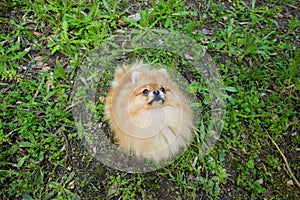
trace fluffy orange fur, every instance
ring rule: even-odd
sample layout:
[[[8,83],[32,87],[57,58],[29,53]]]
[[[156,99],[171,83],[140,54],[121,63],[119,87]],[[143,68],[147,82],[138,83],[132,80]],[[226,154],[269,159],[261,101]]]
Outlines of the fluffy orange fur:
[[[114,139],[120,148],[124,150],[135,154],[158,162],[164,160],[169,159],[172,155],[176,155],[193,137],[192,129],[193,115],[192,110],[189,106],[187,99],[180,91],[179,87],[172,81],[165,69],[151,69],[146,64],[138,63],[131,66],[125,66],[116,71],[114,80],[112,82],[110,92],[106,98],[105,111],[107,117],[114,135]]]

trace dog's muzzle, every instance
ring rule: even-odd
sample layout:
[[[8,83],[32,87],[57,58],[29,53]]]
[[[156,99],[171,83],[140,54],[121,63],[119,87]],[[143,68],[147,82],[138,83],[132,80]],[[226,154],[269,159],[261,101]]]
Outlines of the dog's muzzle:
[[[160,103],[164,103],[164,94],[158,90],[154,90],[150,95],[150,100],[149,104],[152,104],[153,102]]]

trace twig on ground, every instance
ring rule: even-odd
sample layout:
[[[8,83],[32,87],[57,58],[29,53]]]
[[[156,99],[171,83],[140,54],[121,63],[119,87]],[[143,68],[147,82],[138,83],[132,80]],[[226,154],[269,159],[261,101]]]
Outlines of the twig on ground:
[[[35,98],[37,96],[40,90],[40,89],[44,82],[45,78],[43,76],[40,84],[38,87],[38,88],[35,93],[34,96]]]
[[[299,188],[300,188],[300,184],[296,177],[294,175],[289,166],[287,159],[283,153],[280,149],[278,145],[276,143],[271,137],[267,130],[265,129],[264,129],[266,132],[269,138],[275,147],[276,147],[285,163],[286,166],[289,174],[297,186]]]
[[[56,133],[54,134],[62,133],[63,137],[64,135],[65,141],[66,154],[65,157],[65,164],[67,163],[69,155],[69,141],[67,136],[62,129],[66,126],[64,124],[54,132]]]
[[[7,105],[8,108],[13,108],[20,109],[27,112],[30,112],[38,114],[38,115],[43,113],[44,112],[33,110],[32,110],[24,108],[20,108],[19,106],[11,105]]]

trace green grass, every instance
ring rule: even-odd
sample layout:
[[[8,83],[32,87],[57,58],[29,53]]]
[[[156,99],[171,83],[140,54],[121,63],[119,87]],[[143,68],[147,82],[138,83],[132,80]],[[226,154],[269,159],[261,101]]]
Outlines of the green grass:
[[[1,1],[0,6],[0,194],[0,199],[181,199],[300,199],[299,189],[287,168],[286,159],[295,177],[300,181],[300,137],[299,133],[300,55],[300,31],[299,8],[296,0],[263,2],[238,0],[222,4],[217,1],[205,1],[201,2],[172,0],[166,1],[65,1]],[[146,30],[152,28],[164,28],[177,31],[190,37],[206,48],[219,68],[227,93],[227,111],[222,136],[213,150],[204,157],[199,156],[199,152],[207,124],[205,115],[201,118],[196,139],[183,155],[172,164],[154,172],[142,174],[130,174],[105,167],[89,154],[80,141],[72,116],[71,93],[77,70],[81,65],[86,55],[111,35],[115,35],[133,28]],[[132,60],[141,59],[154,63],[160,63],[175,67],[186,62],[177,56],[163,51],[137,51],[130,54]],[[197,77],[190,90],[199,92],[204,96],[203,113],[208,110],[209,101],[205,84]],[[140,21],[135,21],[131,16],[140,12]],[[285,158],[284,159],[270,138],[279,146]],[[96,109],[102,110],[101,102]],[[105,87],[108,83],[99,83]],[[106,78],[111,78],[111,73]]]

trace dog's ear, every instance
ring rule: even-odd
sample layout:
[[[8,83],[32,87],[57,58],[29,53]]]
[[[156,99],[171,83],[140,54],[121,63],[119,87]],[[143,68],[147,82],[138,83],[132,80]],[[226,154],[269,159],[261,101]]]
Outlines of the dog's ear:
[[[163,74],[167,75],[167,70],[164,68],[160,68],[158,71]]]
[[[139,77],[142,73],[137,71],[133,71],[131,77],[133,85],[134,84],[136,84],[137,80],[138,82]]]
[[[157,71],[160,73],[164,76],[167,77],[169,77],[167,70],[165,68],[161,68]]]

